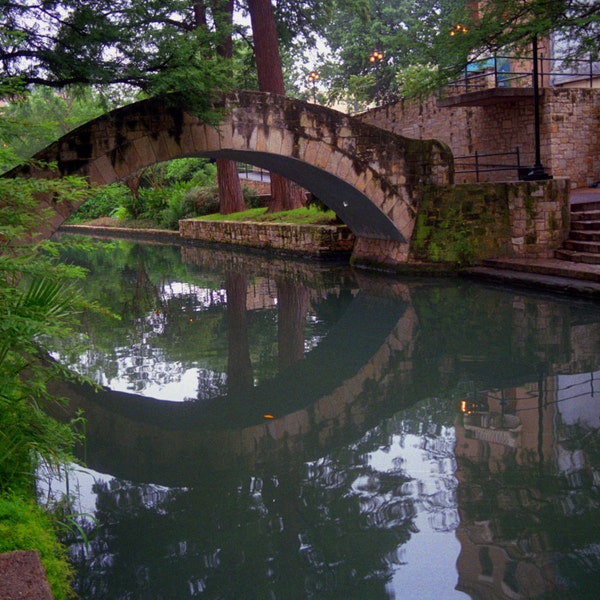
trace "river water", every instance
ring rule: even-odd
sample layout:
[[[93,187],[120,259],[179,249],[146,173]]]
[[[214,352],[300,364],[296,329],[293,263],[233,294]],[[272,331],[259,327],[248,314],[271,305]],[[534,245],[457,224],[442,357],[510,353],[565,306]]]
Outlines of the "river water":
[[[190,246],[146,245],[123,241],[95,241],[89,248],[65,251],[63,259],[90,269],[81,289],[113,314],[89,312],[81,316],[81,331],[92,343],[86,352],[59,347],[55,356],[105,387],[99,391],[72,385],[71,411],[83,410],[87,419],[83,466],[50,483],[53,492],[68,488],[86,534],[69,539],[78,596],[93,599],[314,599],[600,598],[600,303],[490,286],[464,280],[392,277],[355,271],[345,264],[306,262]]]

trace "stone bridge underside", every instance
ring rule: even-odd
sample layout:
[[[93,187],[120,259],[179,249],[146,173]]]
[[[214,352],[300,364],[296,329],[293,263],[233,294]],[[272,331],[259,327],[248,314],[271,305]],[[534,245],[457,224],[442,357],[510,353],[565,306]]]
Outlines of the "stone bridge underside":
[[[256,92],[239,92],[223,98],[224,115],[218,126],[208,124],[181,106],[176,97],[156,98],[132,104],[107,114],[74,130],[36,155],[37,159],[58,164],[58,175],[77,174],[88,177],[92,184],[106,185],[126,178],[144,167],[167,160],[192,156],[233,159],[266,169],[291,179],[317,196],[335,212],[357,237],[354,254],[369,262],[375,257],[395,263],[406,260],[422,185],[451,183],[453,175],[452,154],[443,143],[433,140],[412,140],[363,123],[359,120],[328,108],[280,96]],[[55,205],[56,217],[48,226],[54,231],[76,207]],[[30,166],[12,170],[11,175],[55,177],[57,173],[34,171]]]

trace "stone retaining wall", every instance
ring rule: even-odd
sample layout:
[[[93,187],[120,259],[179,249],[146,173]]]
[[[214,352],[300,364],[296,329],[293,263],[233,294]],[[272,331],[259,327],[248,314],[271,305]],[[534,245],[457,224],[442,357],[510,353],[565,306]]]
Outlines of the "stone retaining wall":
[[[515,257],[550,258],[567,237],[570,225],[569,196],[570,185],[568,178],[543,181],[424,186],[421,191],[415,228],[411,240],[408,257],[403,255],[397,243],[380,239],[357,238],[351,260],[352,265],[373,269],[409,272],[416,269],[431,270],[436,262],[440,266],[462,266],[493,257]]]
[[[352,250],[354,242],[354,236],[346,225],[297,225],[281,223],[254,223],[227,221],[206,221],[189,219],[180,221],[179,226],[182,239],[227,244],[303,254],[319,257],[338,254],[349,254]]]
[[[430,186],[424,191],[411,244],[411,259],[463,263],[491,257],[507,257],[522,256],[542,258],[552,257],[555,250],[559,248],[568,234],[570,224],[569,201],[569,179],[559,179],[547,181],[474,184],[467,184],[451,186]]]

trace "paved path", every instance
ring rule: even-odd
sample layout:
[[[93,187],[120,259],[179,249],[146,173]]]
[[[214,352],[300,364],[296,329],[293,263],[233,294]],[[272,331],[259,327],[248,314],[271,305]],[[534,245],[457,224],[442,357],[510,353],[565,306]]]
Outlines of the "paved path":
[[[464,276],[543,291],[550,291],[582,296],[600,300],[600,265],[592,265],[557,259],[516,258],[488,259],[481,265],[463,270]],[[600,202],[600,188],[579,188],[571,191],[571,203],[576,204],[591,201]]]

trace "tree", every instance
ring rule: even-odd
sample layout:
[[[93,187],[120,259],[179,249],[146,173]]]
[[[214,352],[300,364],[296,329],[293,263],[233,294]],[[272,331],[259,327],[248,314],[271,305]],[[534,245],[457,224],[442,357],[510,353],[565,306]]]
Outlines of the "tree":
[[[285,96],[285,88],[275,20],[271,0],[248,0],[248,8],[251,20],[259,85],[260,90]],[[271,201],[269,209],[272,212],[297,208],[304,205],[304,192],[289,180],[276,174],[271,173]]]
[[[519,0],[505,0],[501,2],[483,3],[478,12],[472,15],[473,32],[470,48],[493,52],[508,47],[522,48],[528,47],[533,36],[544,37],[554,34],[558,35],[569,42],[570,54],[571,58],[586,57],[597,59],[600,55],[600,49],[598,42],[600,35],[600,16],[597,0],[530,0],[526,2]]]
[[[362,103],[374,101],[377,90],[383,98],[393,97],[396,92],[395,74],[398,69],[407,67],[415,63],[430,62],[437,63],[435,40],[451,0],[402,0],[392,3],[381,0],[351,0],[344,2],[336,1],[332,16],[322,33],[330,49],[330,54],[320,68],[321,77],[329,84],[333,101],[347,96],[349,85],[354,99]],[[383,59],[375,65],[369,61],[373,49],[383,53]]]
[[[381,0],[336,0],[334,12],[322,33],[330,48],[330,56],[318,67],[323,81],[327,82],[334,100],[345,96],[349,89],[360,102],[371,102],[375,96],[375,72],[368,58],[373,49],[382,50],[384,57],[378,68],[379,89],[382,94],[392,99],[398,94],[397,75],[402,72],[402,79],[413,78],[417,69],[422,68],[417,77],[423,79],[426,88],[454,77],[468,62],[480,55],[499,51],[528,49],[534,34],[540,37],[556,34],[567,40],[572,57],[599,57],[600,16],[596,0],[561,0],[550,2],[546,0],[504,0],[500,2],[467,2],[463,0],[402,0],[392,3]],[[450,37],[449,33],[459,22],[468,29],[468,35]]]
[[[227,214],[244,211],[245,205],[242,188],[239,178],[236,162],[219,158],[216,162],[217,166],[217,181],[219,192],[221,214]],[[210,0],[210,7],[214,26],[220,37],[216,48],[217,54],[231,63],[233,55],[232,29],[234,4],[233,0]],[[201,0],[194,0],[194,16],[197,27],[208,29],[207,8],[206,3]]]
[[[14,150],[14,160],[4,164],[0,163],[0,172],[23,161],[79,125],[103,114],[110,105],[100,91],[88,87],[68,88],[63,90],[58,94],[50,88],[42,86],[35,86],[27,93],[19,94],[0,109],[4,125],[0,134],[0,143]]]
[[[169,4],[154,0],[145,3],[134,0],[95,0],[83,3],[78,0],[50,1],[39,4],[3,2],[0,30],[0,56],[3,66],[0,82],[19,81],[26,85],[43,85],[58,89],[75,84],[127,84],[152,95],[179,92],[179,98],[201,115],[211,115],[216,89],[220,92],[229,88],[230,78],[228,63],[213,51],[217,41],[217,33],[195,27],[190,0],[172,0]]]
[[[0,328],[0,493],[13,492],[34,497],[35,466],[43,461],[53,468],[61,467],[63,461],[69,459],[76,436],[70,425],[61,425],[46,414],[47,407],[55,400],[46,393],[48,380],[65,374],[65,368],[45,359],[52,339],[68,339],[72,345],[76,338],[72,330],[75,314],[83,303],[76,290],[65,282],[82,274],[78,269],[53,265],[49,254],[42,254],[42,249],[51,250],[54,244],[31,241],[31,231],[44,220],[45,215],[39,211],[37,194],[52,193],[57,201],[81,201],[89,191],[83,179],[71,178],[48,180],[0,178]]]

